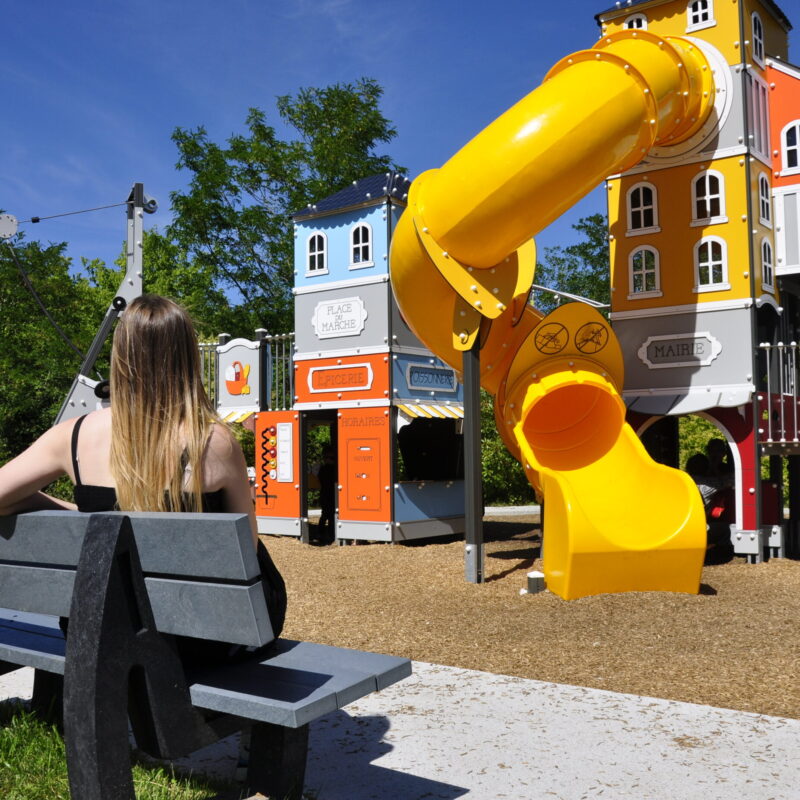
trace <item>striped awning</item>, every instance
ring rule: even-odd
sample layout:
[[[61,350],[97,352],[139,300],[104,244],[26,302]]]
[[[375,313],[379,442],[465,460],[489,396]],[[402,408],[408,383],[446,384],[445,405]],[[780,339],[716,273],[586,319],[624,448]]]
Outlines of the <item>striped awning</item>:
[[[440,403],[403,403],[396,406],[407,419],[424,418],[463,419],[464,415],[463,405],[455,403],[444,404]]]
[[[255,411],[249,410],[247,411],[235,410],[232,411],[222,418],[224,422],[233,423],[242,423],[255,413]]]

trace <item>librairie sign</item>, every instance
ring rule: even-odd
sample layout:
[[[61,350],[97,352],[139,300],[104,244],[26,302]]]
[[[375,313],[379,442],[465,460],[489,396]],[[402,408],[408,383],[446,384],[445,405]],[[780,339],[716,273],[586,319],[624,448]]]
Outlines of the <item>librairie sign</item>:
[[[316,336],[320,339],[325,339],[346,336],[357,336],[363,331],[367,314],[363,301],[359,296],[319,302],[316,306],[312,318],[312,323]]]
[[[638,350],[638,356],[649,369],[658,369],[684,367],[701,367],[708,366],[722,352],[722,344],[708,332],[696,332],[694,333],[661,335],[649,337]]]

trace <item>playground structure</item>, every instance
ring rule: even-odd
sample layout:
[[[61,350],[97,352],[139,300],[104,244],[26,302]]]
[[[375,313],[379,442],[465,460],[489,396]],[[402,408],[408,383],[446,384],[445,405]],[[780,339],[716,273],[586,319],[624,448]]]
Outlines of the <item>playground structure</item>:
[[[256,511],[260,532],[295,535],[308,540],[308,491],[311,469],[306,442],[310,429],[326,425],[338,462],[336,538],[352,540],[397,541],[464,531],[464,493],[459,430],[463,416],[462,391],[454,370],[437,359],[409,330],[395,303],[389,278],[388,253],[393,231],[404,208],[409,182],[398,174],[367,177],[295,215],[295,330],[291,361],[280,357],[268,371],[271,384],[255,417],[256,453]],[[235,414],[244,404],[222,403],[223,411]],[[288,397],[275,392],[288,384]]]
[[[776,457],[787,456],[796,489],[796,357],[791,325],[797,315],[792,264],[797,261],[797,166],[800,123],[792,118],[790,96],[796,99],[798,71],[785,64],[788,20],[771,0],[722,4],[649,0],[620,5],[597,16],[602,32],[598,44],[560,60],[538,88],[494,122],[439,169],[422,174],[411,186],[406,214],[391,175],[379,192],[390,245],[391,292],[403,313],[398,318],[445,364],[458,373],[464,351],[480,348],[482,385],[494,395],[498,429],[546,500],[544,566],[548,588],[566,598],[601,592],[658,589],[697,592],[705,545],[705,517],[697,491],[687,475],[651,459],[638,437],[657,425],[674,431],[676,415],[700,412],[716,422],[734,450],[737,507],[731,535],[736,551],[758,561],[768,546],[774,555],[784,555],[795,525],[763,504],[759,465],[762,453]],[[536,261],[532,237],[606,178],[609,198],[613,328],[586,304],[568,304],[545,319],[527,303]],[[327,280],[327,236],[344,225],[352,237],[371,195],[348,198],[345,191],[298,215],[298,297],[320,291]],[[345,374],[354,349],[331,351],[317,343],[362,331],[369,316],[351,277],[324,287],[349,294],[338,333],[318,330],[298,348],[297,365],[306,374],[315,358],[336,358],[322,367]],[[300,396],[314,382],[304,377],[295,410],[337,408],[338,430],[344,429],[355,402],[381,409],[389,432],[400,415],[391,385],[376,394],[318,397]],[[392,435],[382,456],[388,505],[373,522],[385,523],[385,537],[366,525],[357,531],[366,538],[395,539],[392,509]],[[298,343],[305,317],[318,320],[321,307],[298,301]],[[340,455],[340,491],[360,474]],[[378,351],[388,364],[395,342],[391,327]],[[674,452],[653,452],[656,460],[679,466]],[[373,412],[375,432],[382,427],[379,413]]]
[[[730,3],[634,3],[597,15],[604,35],[616,36],[620,30],[670,37],[684,32],[704,50],[714,75],[716,101],[705,134],[676,147],[655,147],[640,164],[608,178],[612,303],[611,320],[624,352],[626,380],[624,394],[630,423],[658,459],[678,467],[678,416],[697,413],[713,423],[730,446],[733,471],[732,507],[724,512],[735,552],[755,562],[765,557],[797,554],[799,471],[796,414],[799,399],[795,365],[800,270],[797,149],[800,70],[788,64],[788,18],[772,0]],[[781,482],[788,461],[790,520],[784,521]]]
[[[800,70],[787,62],[788,19],[773,1],[637,0],[600,13],[601,41],[556,63],[541,86],[504,114],[441,167],[410,182],[396,174],[371,176],[295,214],[295,336],[221,342],[216,373],[219,409],[230,420],[254,419],[256,435],[256,508],[261,532],[308,537],[308,431],[326,425],[338,454],[337,538],[394,541],[463,531],[462,389],[458,380],[465,351],[480,351],[482,385],[494,396],[499,433],[525,468],[530,481],[546,498],[544,565],[548,588],[565,598],[610,591],[652,590],[697,591],[705,546],[705,516],[694,484],[677,466],[677,417],[698,412],[716,424],[733,451],[735,507],[727,521],[736,552],[756,561],[797,548],[800,508],[792,502],[788,524],[775,488],[787,460],[791,498],[800,497],[800,439],[798,435],[797,330],[800,320]],[[604,179],[608,193],[612,299],[611,324],[584,303],[569,303],[545,318],[527,303],[536,265],[533,236]],[[155,206],[136,183],[128,201],[128,269],[122,286],[59,417],[64,419],[107,401],[102,383],[87,379],[88,367],[126,302],[141,291],[141,218]],[[764,458],[769,460],[769,480],[761,479]]]
[[[632,168],[654,146],[677,145],[700,134],[713,108],[714,81],[703,51],[691,41],[638,31],[623,31],[603,37],[593,50],[572,54],[553,68],[542,85],[484,130],[440,169],[423,174],[412,186],[408,213],[402,217],[392,243],[392,277],[399,305],[416,334],[447,363],[458,365],[462,353],[480,339],[483,386],[495,396],[496,418],[506,440],[525,466],[531,483],[545,495],[544,573],[548,588],[567,599],[600,592],[660,589],[697,592],[705,549],[705,518],[698,494],[688,475],[653,462],[625,420],[621,353],[606,321],[586,305],[570,303],[545,318],[527,303],[536,261],[530,238],[608,175]]]

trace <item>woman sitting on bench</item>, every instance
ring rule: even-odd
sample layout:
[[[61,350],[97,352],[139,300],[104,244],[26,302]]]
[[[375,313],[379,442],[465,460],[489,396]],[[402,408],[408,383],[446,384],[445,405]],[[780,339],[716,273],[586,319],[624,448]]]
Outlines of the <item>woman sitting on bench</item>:
[[[255,516],[243,453],[237,441],[217,416],[203,387],[198,344],[192,321],[183,308],[170,300],[148,293],[132,301],[121,316],[113,337],[110,380],[111,406],[59,424],[44,433],[27,450],[0,468],[0,515],[47,509],[69,509],[88,512],[113,510],[136,511],[197,511],[242,513],[248,516],[254,541],[258,545]],[[276,638],[279,634],[285,611],[285,587],[264,546],[257,546],[267,602]],[[75,485],[75,505],[47,495],[40,489],[66,473]]]

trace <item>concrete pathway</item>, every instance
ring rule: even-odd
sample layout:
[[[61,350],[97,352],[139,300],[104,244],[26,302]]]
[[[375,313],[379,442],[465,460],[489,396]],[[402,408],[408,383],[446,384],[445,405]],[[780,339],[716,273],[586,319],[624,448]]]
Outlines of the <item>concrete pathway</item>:
[[[464,797],[473,800],[594,800],[798,800],[800,796],[800,721],[478,672],[416,662],[413,677],[324,718],[312,726],[306,788],[316,800],[447,800]],[[238,752],[235,736],[179,762],[186,768],[231,777]],[[0,697],[30,696],[32,671],[22,670],[0,678]]]

